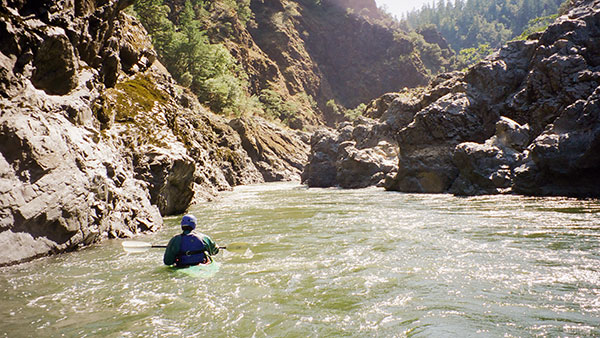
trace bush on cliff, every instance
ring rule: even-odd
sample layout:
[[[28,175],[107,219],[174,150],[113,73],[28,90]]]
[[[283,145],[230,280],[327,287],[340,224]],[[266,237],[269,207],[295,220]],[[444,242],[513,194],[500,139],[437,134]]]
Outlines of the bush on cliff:
[[[199,16],[208,15],[205,1],[185,1],[181,10],[174,21],[169,19],[172,14],[170,8],[161,0],[138,0],[134,8],[143,24],[150,34],[161,61],[177,81],[182,85],[190,88],[197,96],[215,112],[229,114],[241,111],[252,105],[247,102],[251,100],[247,93],[247,77],[226,48],[219,44],[212,44],[206,35],[206,31],[202,29]],[[250,20],[251,16],[247,11],[241,11],[244,20]],[[238,6],[246,8],[242,5],[248,2],[243,0]]]

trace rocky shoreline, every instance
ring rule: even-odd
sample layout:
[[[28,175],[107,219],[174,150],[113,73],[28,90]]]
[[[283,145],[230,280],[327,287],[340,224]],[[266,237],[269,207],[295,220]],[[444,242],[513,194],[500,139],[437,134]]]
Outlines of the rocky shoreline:
[[[579,1],[569,13],[559,18],[543,32],[534,34],[523,41],[513,41],[469,70],[438,76],[423,93],[417,95],[389,94],[371,103],[371,120],[356,121],[354,128],[386,131],[358,137],[363,144],[378,144],[384,135],[393,135],[398,148],[397,169],[383,165],[387,160],[362,157],[362,171],[351,171],[353,181],[365,182],[357,186],[381,184],[380,180],[370,178],[386,176],[384,184],[387,190],[420,193],[451,193],[459,195],[504,194],[514,193],[526,195],[551,196],[600,197],[600,105],[600,47],[600,1]],[[310,162],[303,175],[303,182],[310,186],[346,186],[341,178],[347,170],[344,164],[356,158],[354,151],[347,151],[348,139],[344,135],[345,124],[336,132],[318,133],[313,136]],[[367,145],[361,148],[362,153],[377,152],[376,147]],[[380,166],[377,172],[373,166]]]
[[[299,180],[309,150],[307,133],[286,129],[260,118],[240,118],[229,121],[208,111],[185,89],[176,85],[166,70],[158,63],[150,41],[141,25],[132,17],[121,11],[133,1],[47,1],[35,6],[26,1],[9,3],[3,0],[0,7],[0,167],[0,266],[15,264],[53,253],[70,251],[108,237],[129,237],[141,232],[158,230],[162,225],[162,216],[181,213],[196,201],[215,198],[219,191],[228,190],[237,185],[279,180]]]

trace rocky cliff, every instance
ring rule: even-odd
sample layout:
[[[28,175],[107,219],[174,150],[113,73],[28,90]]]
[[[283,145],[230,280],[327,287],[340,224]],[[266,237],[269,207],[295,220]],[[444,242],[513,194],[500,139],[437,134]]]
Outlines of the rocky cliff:
[[[383,130],[393,130],[399,151],[397,172],[387,176],[386,189],[408,192],[442,193],[447,192],[463,195],[509,193],[537,195],[600,196],[600,181],[597,174],[600,169],[599,145],[600,117],[599,95],[600,90],[600,2],[596,1],[577,1],[568,14],[558,18],[547,30],[529,36],[526,40],[510,42],[496,53],[463,73],[444,74],[435,79],[426,91],[410,96],[398,94],[374,103],[371,115]],[[345,157],[338,151],[330,156],[313,145],[310,170],[304,173],[305,180],[310,186],[313,178],[309,172],[317,172],[312,163],[340,163]],[[367,171],[363,177],[371,177],[373,172]],[[314,161],[325,156],[329,161]],[[330,184],[341,184],[338,178]],[[320,144],[318,138],[313,144]],[[339,164],[334,169],[340,171]]]
[[[302,132],[291,132],[267,121],[246,118],[230,121],[209,112],[198,103],[197,99],[175,83],[159,63],[142,26],[123,11],[132,1],[116,0],[15,1],[1,0],[0,12],[0,266],[25,261],[51,253],[73,250],[106,237],[131,236],[139,232],[159,229],[162,224],[161,215],[183,213],[195,200],[214,198],[218,192],[236,185],[298,178],[308,150],[307,137]]]
[[[255,19],[244,26],[230,11],[218,11],[218,1],[213,4],[214,11],[210,21],[232,28],[225,33],[206,24],[208,34],[213,42],[223,43],[240,63],[249,77],[251,94],[260,96],[263,90],[269,89],[278,92],[284,99],[303,103],[303,109],[295,113],[295,120],[299,117],[303,120],[298,126],[304,127],[325,122],[333,125],[342,119],[326,110],[326,103],[331,100],[350,108],[398,88],[427,84],[429,80],[415,46],[402,30],[381,24],[378,20],[380,13],[373,0],[327,0],[323,1],[305,0],[251,0],[250,5]],[[306,94],[316,102],[316,107],[307,105],[305,101],[298,99]]]

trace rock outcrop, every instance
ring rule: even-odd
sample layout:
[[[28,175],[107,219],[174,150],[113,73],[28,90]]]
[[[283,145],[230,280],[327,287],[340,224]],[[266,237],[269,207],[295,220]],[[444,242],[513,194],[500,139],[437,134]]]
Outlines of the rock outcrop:
[[[284,132],[278,127],[271,123],[259,118],[250,119],[246,118],[238,118],[233,120],[228,124],[240,135],[243,147],[259,171],[266,182],[285,181],[289,181],[299,177],[307,161],[309,149],[308,140],[308,136],[304,132],[298,131],[294,133]]]
[[[307,141],[304,135],[261,121],[245,120],[251,132],[238,133],[225,118],[210,113],[186,90],[176,85],[160,63],[142,26],[132,17],[121,11],[132,3],[124,0],[100,1],[23,1],[0,1],[0,266],[26,261],[48,254],[73,250],[108,237],[128,237],[140,232],[156,230],[162,226],[162,216],[184,212],[195,201],[214,198],[221,191],[236,185],[262,182],[274,179],[297,179],[307,152]],[[255,150],[247,147],[248,139],[260,135]]]
[[[397,147],[393,144],[393,137],[391,133],[373,120],[366,118],[360,118],[352,123],[348,122],[342,124],[338,131],[330,129],[321,129],[314,133],[311,139],[311,154],[302,174],[302,182],[311,187],[325,187],[338,186],[344,188],[361,188],[374,185],[382,185],[386,176],[397,170],[397,163],[396,159],[398,155]]]
[[[429,193],[452,193],[464,195],[511,193],[533,195],[600,196],[598,144],[600,73],[600,49],[595,41],[600,41],[600,1],[577,1],[568,14],[560,17],[544,31],[529,36],[527,40],[510,42],[498,51],[465,72],[443,74],[434,79],[426,90],[411,96],[404,93],[389,94],[371,103],[367,110],[368,116],[377,119],[380,129],[391,131],[399,148],[397,174],[387,176],[385,187],[389,190]],[[341,150],[313,141],[310,171],[313,161],[323,164],[324,177],[332,178],[331,172],[345,156]],[[319,186],[341,185],[338,176],[335,180],[329,179],[319,182]],[[305,177],[314,177],[305,170]],[[325,139],[320,133],[313,137]],[[369,172],[364,178],[373,176]]]
[[[561,17],[545,31],[531,36],[525,41],[512,42],[465,73],[437,83],[423,97],[420,110],[410,124],[397,132],[400,151],[398,176],[388,180],[386,187],[391,190],[418,192],[450,192],[461,194],[515,193],[537,195],[600,196],[600,185],[595,173],[600,169],[600,164],[596,155],[598,105],[597,96],[600,84],[600,50],[593,41],[600,39],[600,1],[581,2],[567,15]]]

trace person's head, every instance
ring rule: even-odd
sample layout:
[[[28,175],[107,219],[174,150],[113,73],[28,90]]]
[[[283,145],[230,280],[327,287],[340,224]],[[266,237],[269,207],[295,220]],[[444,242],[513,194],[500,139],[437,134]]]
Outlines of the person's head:
[[[197,220],[195,216],[190,214],[183,216],[182,220],[181,221],[181,226],[183,231],[191,231],[195,229],[196,228]]]

